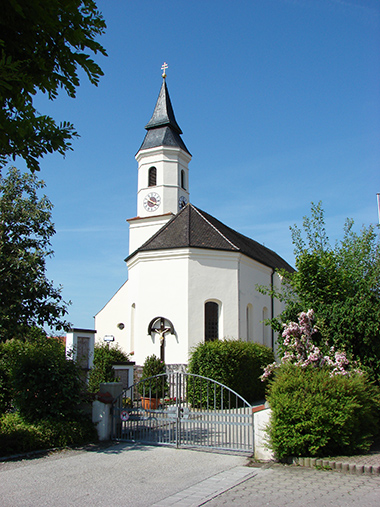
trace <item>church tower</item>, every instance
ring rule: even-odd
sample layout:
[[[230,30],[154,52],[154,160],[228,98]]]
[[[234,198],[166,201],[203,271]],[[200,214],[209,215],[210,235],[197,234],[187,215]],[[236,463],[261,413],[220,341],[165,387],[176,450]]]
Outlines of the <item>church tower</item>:
[[[130,255],[138,248],[189,202],[189,171],[188,166],[191,156],[181,137],[182,132],[175,118],[166,82],[166,64],[163,64],[163,82],[152,117],[145,128],[147,132],[143,142],[136,156],[138,168],[137,217],[128,220],[130,225],[129,248]]]

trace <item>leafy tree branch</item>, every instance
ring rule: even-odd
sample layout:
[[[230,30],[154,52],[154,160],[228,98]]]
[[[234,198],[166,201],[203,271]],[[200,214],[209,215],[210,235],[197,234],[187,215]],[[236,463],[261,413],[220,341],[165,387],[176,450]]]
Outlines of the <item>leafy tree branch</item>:
[[[0,21],[0,168],[6,164],[10,158],[22,157],[31,171],[39,171],[39,159],[48,153],[57,152],[63,155],[71,149],[71,140],[78,135],[71,123],[65,121],[57,125],[53,118],[39,113],[33,105],[33,97],[38,92],[46,93],[50,100],[56,99],[60,89],[64,89],[69,97],[74,98],[80,82],[78,69],[83,70],[92,84],[97,85],[103,73],[98,64],[88,55],[88,50],[95,55],[99,53],[106,56],[106,51],[96,39],[105,32],[106,23],[93,0],[3,0]]]

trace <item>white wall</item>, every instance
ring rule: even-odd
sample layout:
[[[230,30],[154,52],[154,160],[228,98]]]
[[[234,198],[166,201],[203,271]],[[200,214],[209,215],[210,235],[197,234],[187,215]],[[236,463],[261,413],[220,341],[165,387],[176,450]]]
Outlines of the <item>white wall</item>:
[[[174,215],[172,214],[165,215],[155,216],[143,218],[133,218],[128,220],[130,226],[129,231],[129,254],[133,253],[136,250],[141,246],[165,225]]]
[[[204,341],[204,306],[206,301],[214,301],[221,304],[221,313],[219,321],[219,338],[239,338],[238,321],[238,270],[239,254],[232,252],[225,252],[192,248],[190,253],[189,262],[189,286],[188,290],[189,312],[189,327],[188,331],[189,339],[189,350],[198,343]]]
[[[111,335],[115,337],[115,341],[119,344],[123,351],[129,353],[131,352],[129,340],[129,320],[130,316],[128,310],[128,290],[129,284],[127,280],[111,299],[95,316],[95,328],[97,332],[96,339],[97,342],[103,342],[106,335]],[[123,329],[121,329],[121,325],[125,325]]]
[[[134,361],[141,366],[147,356],[154,354],[160,358],[160,343],[158,335],[148,336],[147,329],[150,321],[156,317],[165,317],[173,323],[177,335],[167,334],[165,340],[165,361],[169,364],[187,362],[187,331],[188,313],[187,298],[188,276],[187,262],[188,254],[187,249],[141,252],[128,262],[129,280],[130,287],[129,308],[135,303],[135,352]]]
[[[169,364],[188,363],[190,350],[196,345],[204,340],[204,306],[206,301],[214,301],[220,304],[219,338],[242,339],[247,341],[247,306],[252,305],[252,324],[253,332],[252,341],[271,346],[271,329],[263,327],[263,308],[267,309],[268,317],[271,317],[271,298],[256,291],[256,284],[270,286],[272,270],[237,252],[227,252],[194,248],[140,252],[128,261],[129,279],[102,310],[96,316],[97,339],[101,341],[105,335],[112,334],[123,349],[128,353],[134,352],[133,359],[137,365],[142,365],[146,357],[153,354],[160,357],[160,342],[158,334],[148,335],[147,329],[150,321],[156,317],[164,317],[174,323],[175,335],[167,334],[165,340],[165,362]],[[282,305],[275,300],[274,305],[275,316],[282,310]],[[281,283],[276,274],[274,279],[275,285]],[[120,322],[126,326],[121,330],[117,327]]]
[[[256,285],[263,285],[270,286],[272,269],[261,264],[241,254],[239,268],[239,284],[240,288],[239,301],[240,329],[240,338],[247,341],[247,305],[252,304],[252,321],[253,332],[252,341],[258,343],[264,344],[271,347],[270,339],[265,343],[263,331],[263,308],[266,307],[269,311],[270,316],[271,300],[269,296],[263,295],[256,290]],[[270,337],[270,328],[269,330],[269,339]]]

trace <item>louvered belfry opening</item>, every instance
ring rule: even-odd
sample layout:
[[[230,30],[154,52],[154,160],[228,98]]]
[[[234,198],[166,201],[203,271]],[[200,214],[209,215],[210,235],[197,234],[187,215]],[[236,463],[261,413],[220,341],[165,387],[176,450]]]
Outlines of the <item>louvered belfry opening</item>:
[[[149,169],[148,178],[148,185],[149,187],[154,186],[156,186],[157,182],[157,171],[156,167],[152,167]]]
[[[213,341],[219,339],[219,305],[215,302],[205,302],[205,341]]]

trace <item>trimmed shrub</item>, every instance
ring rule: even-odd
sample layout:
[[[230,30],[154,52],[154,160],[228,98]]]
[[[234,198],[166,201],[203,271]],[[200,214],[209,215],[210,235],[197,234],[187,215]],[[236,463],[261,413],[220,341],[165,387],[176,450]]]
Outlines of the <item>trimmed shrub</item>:
[[[29,341],[23,342],[16,340],[7,341],[4,345],[6,356],[6,363],[9,370],[9,376],[8,380],[11,393],[12,402],[24,419],[34,422],[43,419],[73,419],[80,411],[79,407],[84,386],[81,380],[81,371],[75,362],[66,358],[64,345],[61,341],[38,334]]]
[[[88,443],[97,442],[98,438],[96,430],[90,419],[84,416],[80,416],[73,420],[60,420],[56,421],[49,419],[32,423],[23,419],[18,412],[5,414],[0,417],[0,442],[1,456],[16,454],[51,448],[82,445]]]
[[[147,397],[156,397],[160,398],[164,397],[168,388],[167,376],[162,374],[166,374],[166,367],[165,362],[161,361],[158,357],[153,354],[145,359],[142,371],[142,374],[138,388],[140,394]],[[161,374],[161,377],[154,379],[150,379],[150,377],[154,377]]]
[[[117,346],[110,346],[106,343],[96,343],[95,345],[94,352],[93,367],[90,372],[88,386],[88,391],[91,393],[97,393],[100,387],[100,383],[109,382],[114,382],[118,379],[115,378],[115,372],[112,366],[116,364],[124,363],[129,361],[129,356],[125,353]]]
[[[332,376],[330,371],[324,368],[301,367],[287,362],[277,370],[269,385],[268,398],[272,413],[268,431],[270,446],[279,460],[292,456],[332,456],[342,454],[347,455],[367,452],[378,433],[380,398],[380,389],[370,382],[364,374],[342,375]]]
[[[195,374],[210,378],[225,385],[237,393],[250,403],[264,399],[265,395],[265,387],[261,381],[260,378],[266,365],[274,361],[273,351],[269,348],[260,344],[249,342],[245,342],[238,340],[224,340],[201,343],[193,349],[189,363],[189,372]],[[199,404],[194,398],[193,403]],[[190,389],[188,395],[193,391]]]

